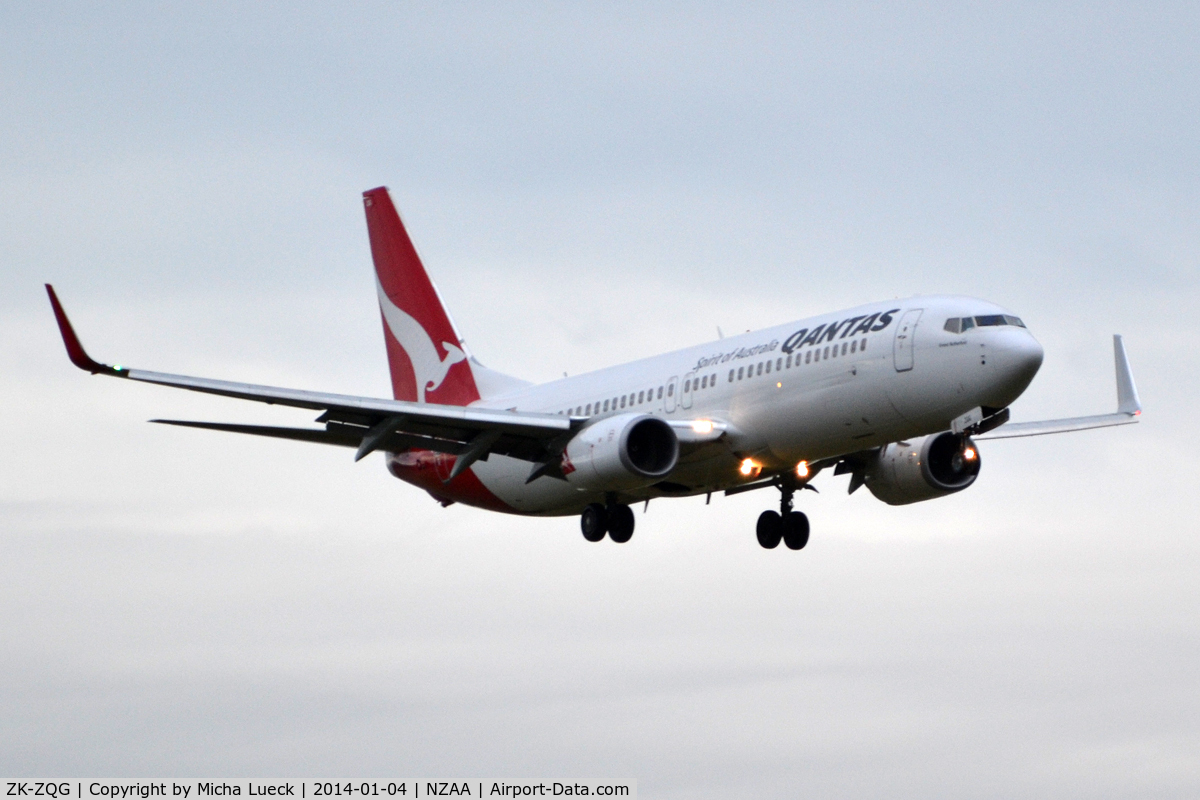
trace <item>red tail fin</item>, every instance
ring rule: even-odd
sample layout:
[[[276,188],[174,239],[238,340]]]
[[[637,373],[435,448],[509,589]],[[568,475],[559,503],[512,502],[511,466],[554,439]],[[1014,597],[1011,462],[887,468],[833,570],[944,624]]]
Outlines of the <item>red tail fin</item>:
[[[377,276],[377,285],[395,399],[456,405],[466,405],[479,399],[480,395],[458,335],[408,236],[386,188],[380,187],[363,193],[370,243]]]

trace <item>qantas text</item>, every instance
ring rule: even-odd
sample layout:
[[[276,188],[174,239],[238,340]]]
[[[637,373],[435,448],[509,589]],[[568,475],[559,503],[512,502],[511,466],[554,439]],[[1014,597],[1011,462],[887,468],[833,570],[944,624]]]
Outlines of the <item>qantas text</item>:
[[[750,358],[766,352],[772,352],[777,348],[787,355],[802,347],[817,345],[850,336],[881,331],[888,327],[900,309],[892,309],[885,312],[877,312],[869,315],[852,317],[847,319],[819,325],[811,329],[803,328],[788,336],[781,346],[777,340],[747,348],[743,347],[733,351],[700,358],[694,368],[698,370],[714,365],[745,358]]]

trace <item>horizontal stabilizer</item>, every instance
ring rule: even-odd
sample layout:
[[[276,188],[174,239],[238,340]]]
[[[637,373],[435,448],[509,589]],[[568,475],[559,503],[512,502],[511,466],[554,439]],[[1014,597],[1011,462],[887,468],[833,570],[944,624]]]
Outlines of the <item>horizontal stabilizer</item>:
[[[1013,438],[1060,433],[1138,423],[1142,409],[1121,335],[1114,335],[1114,353],[1118,406],[1117,413],[1043,421],[1004,424],[993,432],[973,437],[978,440]]]

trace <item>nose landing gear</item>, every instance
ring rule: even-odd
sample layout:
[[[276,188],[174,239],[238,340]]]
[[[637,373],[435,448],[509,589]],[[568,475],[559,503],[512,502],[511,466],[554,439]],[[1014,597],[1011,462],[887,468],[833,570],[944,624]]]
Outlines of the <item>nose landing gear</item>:
[[[793,499],[797,486],[793,480],[787,480],[780,484],[781,498],[779,513],[772,510],[764,511],[759,517],[756,530],[758,542],[764,549],[775,549],[781,541],[791,550],[802,550],[808,542],[810,529],[808,518],[804,513],[793,510]]]

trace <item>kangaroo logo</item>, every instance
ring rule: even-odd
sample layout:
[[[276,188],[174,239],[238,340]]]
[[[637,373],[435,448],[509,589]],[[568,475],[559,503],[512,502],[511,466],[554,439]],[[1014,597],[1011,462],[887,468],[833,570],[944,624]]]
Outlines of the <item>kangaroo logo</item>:
[[[417,320],[394,304],[386,294],[382,286],[377,279],[377,289],[380,305],[387,327],[406,353],[412,365],[417,384],[418,402],[425,402],[426,392],[435,390],[442,383],[452,365],[464,360],[466,356],[460,348],[449,342],[441,342],[447,353],[445,360],[441,359],[431,338],[424,328]]]

